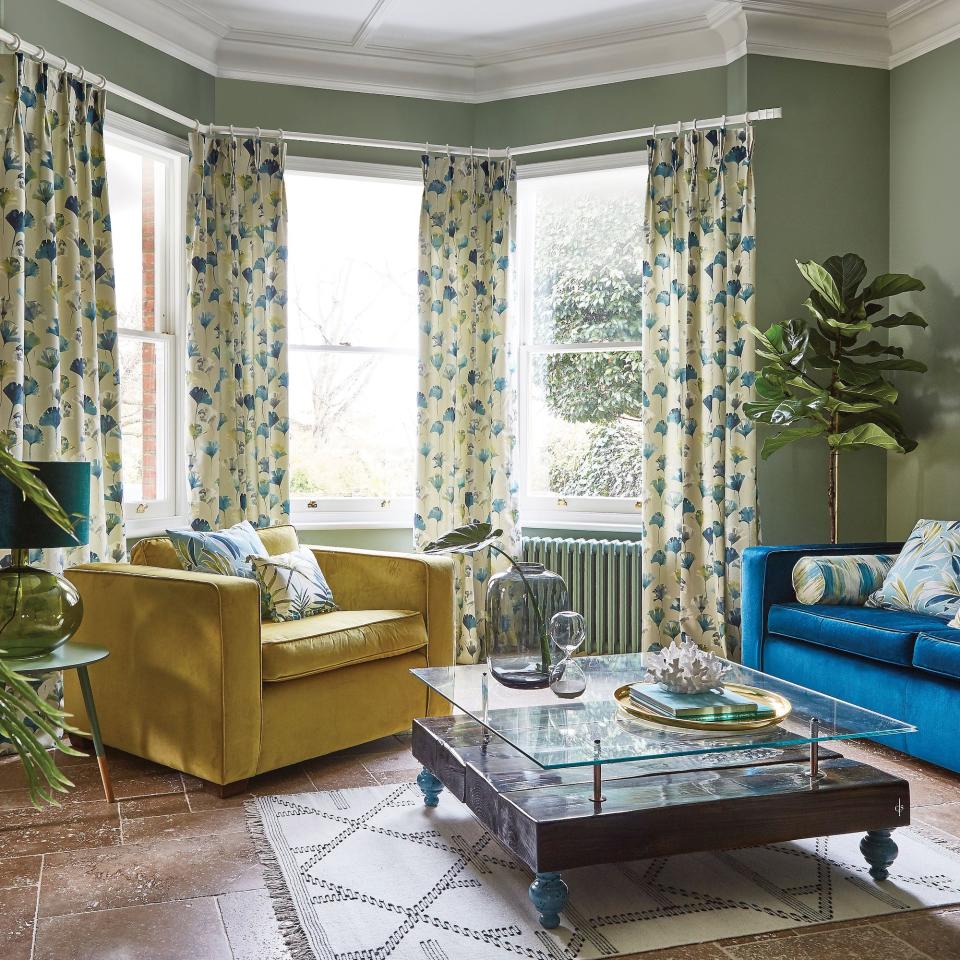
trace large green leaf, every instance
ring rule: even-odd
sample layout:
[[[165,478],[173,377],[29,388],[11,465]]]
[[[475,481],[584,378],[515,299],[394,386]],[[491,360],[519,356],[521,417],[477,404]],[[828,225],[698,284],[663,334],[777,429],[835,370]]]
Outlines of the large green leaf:
[[[838,287],[832,276],[825,268],[815,261],[796,261],[798,268],[803,276],[811,285],[827,302],[835,311],[842,312],[843,304]]]
[[[867,320],[862,320],[853,322],[849,322],[831,318],[827,318],[823,321],[826,326],[848,335],[853,335],[866,330],[872,329],[872,324]]]
[[[818,423],[804,426],[792,426],[785,429],[776,434],[765,439],[761,451],[761,456],[765,461],[775,452],[788,444],[799,440],[824,435],[827,431],[826,425]]]
[[[862,297],[864,302],[894,296],[904,293],[924,290],[925,286],[922,281],[909,275],[889,273],[879,275],[863,290]]]
[[[830,274],[839,290],[844,303],[853,299],[860,284],[865,278],[867,271],[865,262],[859,255],[852,253],[847,253],[841,256],[830,256],[823,264],[824,269]]]
[[[827,419],[821,412],[829,398],[825,397],[815,397],[808,399],[789,398],[781,401],[766,400],[744,403],[744,413],[753,420],[779,426],[793,424],[811,419],[818,419],[826,423]]]
[[[875,340],[872,340],[860,346],[847,351],[847,356],[881,356],[886,355],[893,356],[898,358],[903,356],[903,348],[894,346],[887,345]]]
[[[895,370],[910,372],[923,373],[927,371],[927,366],[923,363],[919,361],[907,358],[895,358],[893,359],[883,360],[868,364],[864,364],[860,365],[863,369],[876,371]]]
[[[899,395],[898,390],[887,381],[881,378],[860,385],[843,385],[839,395],[843,398],[869,398],[891,404],[895,403]]]
[[[882,328],[893,328],[901,326],[913,326],[925,328],[928,326],[927,321],[921,316],[913,312],[908,312],[902,315],[892,314],[882,319],[872,322],[872,326]]]
[[[903,453],[903,448],[894,436],[882,427],[874,423],[864,423],[841,433],[830,434],[827,439],[831,449],[855,449],[869,447],[876,447]]]
[[[491,523],[475,521],[469,524],[452,529],[437,540],[429,543],[423,548],[423,552],[430,554],[468,554],[482,549],[494,543],[503,533],[502,529],[494,529]]]

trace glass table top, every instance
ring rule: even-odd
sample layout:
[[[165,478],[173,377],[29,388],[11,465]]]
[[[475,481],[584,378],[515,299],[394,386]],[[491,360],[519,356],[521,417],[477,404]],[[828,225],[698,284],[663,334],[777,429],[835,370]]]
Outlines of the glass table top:
[[[641,680],[645,674],[642,654],[576,658],[588,677],[585,693],[575,701],[560,700],[549,690],[516,690],[497,683],[484,664],[412,669],[412,673],[454,705],[542,767],[548,769],[747,750],[808,745],[812,743],[869,737],[881,737],[916,732],[914,726],[733,663],[725,682],[742,684],[785,696],[792,705],[792,713],[778,725],[742,733],[709,733],[664,727],[633,718],[619,708],[612,694],[618,687]],[[811,720],[820,724],[816,735],[811,734]]]

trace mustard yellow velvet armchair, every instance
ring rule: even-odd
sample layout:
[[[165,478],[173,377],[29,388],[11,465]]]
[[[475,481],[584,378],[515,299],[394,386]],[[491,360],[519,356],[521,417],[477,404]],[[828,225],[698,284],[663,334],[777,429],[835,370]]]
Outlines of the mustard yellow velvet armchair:
[[[86,564],[70,568],[65,575],[78,588],[84,604],[84,621],[74,640],[109,648],[111,656],[89,669],[105,744],[202,778],[224,795],[240,789],[251,776],[408,729],[413,718],[449,712],[449,706],[408,673],[410,668],[454,663],[454,573],[449,558],[312,547],[341,610],[288,623],[261,623],[259,589],[254,580],[182,571],[168,537],[141,540],[133,549],[130,564]],[[262,542],[271,555],[297,548],[297,534],[291,525],[260,530]],[[89,728],[79,687],[72,671],[65,676],[65,705],[81,728]]]

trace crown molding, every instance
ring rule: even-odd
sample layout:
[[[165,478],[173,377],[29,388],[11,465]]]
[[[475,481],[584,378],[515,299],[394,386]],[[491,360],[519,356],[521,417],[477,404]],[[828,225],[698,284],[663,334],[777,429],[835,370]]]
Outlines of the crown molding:
[[[480,103],[722,66],[748,53],[886,69],[891,69],[960,37],[960,0],[906,0],[888,14],[815,0],[705,0],[701,14],[688,5],[682,18],[568,40],[528,44],[491,55],[468,57],[376,42],[377,29],[389,0],[377,0],[349,41],[231,27],[187,0],[59,0],[69,6],[216,77],[457,102]]]
[[[948,43],[960,39],[960,0],[908,0],[892,10],[889,16],[892,48],[890,63],[891,68],[897,67]]]

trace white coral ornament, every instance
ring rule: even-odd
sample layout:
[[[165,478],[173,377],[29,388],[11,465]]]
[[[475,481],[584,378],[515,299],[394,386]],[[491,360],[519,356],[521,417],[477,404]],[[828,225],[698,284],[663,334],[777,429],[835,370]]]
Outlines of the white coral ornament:
[[[645,657],[647,670],[646,681],[658,683],[661,688],[670,692],[691,694],[721,687],[723,679],[729,671],[729,664],[714,654],[704,651],[692,640],[684,639],[680,642],[674,641],[658,653],[650,653]]]

